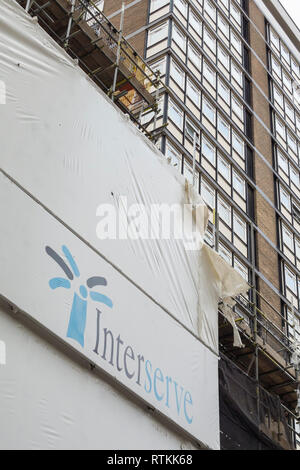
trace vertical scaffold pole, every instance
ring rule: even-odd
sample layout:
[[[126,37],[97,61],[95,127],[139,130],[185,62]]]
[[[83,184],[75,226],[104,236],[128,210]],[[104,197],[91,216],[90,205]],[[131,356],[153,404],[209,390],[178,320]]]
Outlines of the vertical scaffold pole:
[[[123,0],[122,5],[122,7],[120,23],[120,28],[118,41],[117,52],[116,64],[114,73],[114,77],[112,91],[112,101],[114,101],[114,94],[116,90],[117,79],[121,53],[121,46],[123,34],[124,19],[125,13],[125,3]]]
[[[158,110],[159,95],[159,89],[157,88],[155,92],[155,101],[156,107],[154,115],[154,119],[153,130],[154,132],[156,129],[157,124],[157,120],[159,109]]]
[[[32,0],[27,0],[26,6],[25,9],[26,12],[29,12],[30,8],[31,8]]]
[[[251,223],[251,262],[252,266],[251,267],[252,275],[251,277],[252,289],[253,315],[254,313],[253,322],[253,337],[255,349],[254,353],[255,361],[255,372],[256,388],[257,410],[258,424],[260,429],[260,399],[259,376],[259,353],[257,337],[258,335],[257,303],[256,281],[255,268],[255,235],[253,223]]]
[[[71,31],[73,19],[73,15],[75,10],[75,0],[72,0],[71,5],[71,9],[69,18],[68,23],[66,36],[64,46],[65,48],[68,47],[69,39]]]
[[[193,147],[193,181],[193,188],[195,185],[196,176],[195,174],[196,158],[197,144],[198,140],[198,136],[196,132],[194,132]]]

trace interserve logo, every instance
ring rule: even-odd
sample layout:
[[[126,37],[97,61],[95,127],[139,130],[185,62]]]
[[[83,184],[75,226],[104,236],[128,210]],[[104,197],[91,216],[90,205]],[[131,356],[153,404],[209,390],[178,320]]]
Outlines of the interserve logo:
[[[107,286],[107,280],[103,277],[96,276],[86,279],[86,287],[82,281],[78,290],[73,292],[73,300],[67,333],[67,337],[71,338],[78,342],[84,348],[85,331],[87,314],[88,298],[96,302],[102,303],[111,308],[113,307],[113,303],[110,298],[96,291],[90,290],[96,286]],[[52,290],[59,288],[71,289],[74,276],[80,279],[80,272],[74,258],[66,246],[62,246],[62,251],[67,263],[64,260],[59,254],[50,247],[46,246],[46,252],[59,266],[63,271],[66,277],[56,277],[49,280],[49,285]]]

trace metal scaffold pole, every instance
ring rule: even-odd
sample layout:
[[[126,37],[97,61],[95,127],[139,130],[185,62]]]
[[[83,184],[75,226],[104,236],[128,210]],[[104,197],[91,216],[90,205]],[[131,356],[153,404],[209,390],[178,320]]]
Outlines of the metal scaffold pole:
[[[125,12],[125,3],[123,0],[122,7],[120,23],[119,40],[118,38],[117,53],[116,64],[114,73],[114,77],[112,89],[112,101],[114,101],[114,94],[116,90],[117,79],[120,61],[121,51],[121,46],[123,35],[124,20]]]
[[[75,10],[75,1],[77,0],[72,0],[71,5],[71,9],[69,18],[68,23],[66,36],[64,46],[65,48],[68,47],[69,39],[71,31],[73,19],[73,15]]]
[[[196,156],[197,146],[198,136],[196,132],[194,132],[193,149],[193,188],[195,185],[195,174]]]
[[[27,0],[26,6],[25,9],[26,12],[29,12],[30,8],[31,8],[32,0]]]

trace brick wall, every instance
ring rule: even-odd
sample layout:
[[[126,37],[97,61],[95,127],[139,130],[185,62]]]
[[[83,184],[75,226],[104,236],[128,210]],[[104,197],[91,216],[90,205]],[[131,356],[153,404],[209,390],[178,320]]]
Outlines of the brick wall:
[[[124,33],[125,37],[133,33],[141,28],[146,25],[147,21],[148,7],[148,0],[141,0],[140,2],[126,10],[125,9],[124,26]],[[142,56],[144,56],[145,35],[145,31],[143,31],[129,39],[129,41],[133,48]],[[104,8],[103,13],[108,17],[116,12],[121,9],[122,5],[122,0],[104,0]],[[120,24],[120,14],[116,15],[109,19],[119,31]],[[125,5],[132,3],[132,0],[125,0]]]
[[[258,235],[257,242],[258,268],[261,272],[275,287],[279,289],[279,279],[278,256],[275,250],[264,240],[262,236]],[[272,242],[277,246],[276,225],[276,217],[274,209],[270,206],[260,194],[256,192],[255,204],[257,225]],[[254,163],[255,178],[257,184],[275,205],[274,177],[272,171],[257,154],[255,154]],[[271,138],[266,129],[254,117],[253,122],[254,145],[260,153],[265,157],[269,164],[273,165]],[[253,84],[253,109],[267,127],[270,129],[270,116],[269,105],[258,89]],[[269,97],[268,86],[268,79],[267,72],[254,54],[251,54],[252,74],[254,80],[266,96]],[[266,45],[263,38],[261,37],[252,24],[250,24],[250,36],[251,46],[265,66],[267,66]],[[250,1],[250,7],[249,16],[265,38],[265,24],[264,17],[253,1]],[[280,312],[280,298],[262,281],[260,281],[259,289],[264,297]],[[260,306],[276,324],[281,327],[281,321],[274,311],[263,301]]]

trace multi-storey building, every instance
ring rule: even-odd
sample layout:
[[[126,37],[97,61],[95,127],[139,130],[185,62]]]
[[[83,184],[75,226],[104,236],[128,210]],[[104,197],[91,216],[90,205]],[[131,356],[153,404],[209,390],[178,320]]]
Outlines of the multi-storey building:
[[[102,0],[96,1],[76,0],[80,9],[86,4],[86,18],[101,38],[101,25],[108,25],[119,38],[119,47],[124,38],[161,78],[159,95],[147,78],[146,104],[140,105],[138,100],[128,100],[126,109],[134,120],[157,144],[174,166],[178,168],[202,195],[210,210],[210,222],[206,241],[250,283],[249,298],[240,298],[234,314],[245,348],[239,349],[232,346],[232,328],[225,320],[220,305],[220,385],[222,448],[262,448],[279,447],[290,448],[297,445],[298,342],[300,331],[300,164],[300,32],[278,0]],[[63,17],[71,6],[66,0],[53,0],[57,13],[57,29],[46,18],[48,3],[42,7],[37,0],[30,4],[32,15],[41,15],[41,23],[74,56],[74,50],[83,68],[87,70],[87,57],[95,50],[98,39],[93,39],[91,48],[81,54],[75,31],[63,36],[61,32],[73,14]],[[123,99],[129,89],[123,80],[109,88],[107,71],[113,69],[111,64],[102,68],[91,62],[95,71],[88,70],[93,79],[114,98],[119,91]],[[154,112],[155,108],[149,96],[152,91],[159,103],[159,114]],[[113,67],[121,68],[122,62],[118,53]],[[116,51],[109,36],[110,51]],[[146,66],[144,61],[139,68],[140,74]],[[133,74],[124,81],[132,83]],[[79,24],[78,18],[74,12],[74,23]],[[19,0],[23,7],[29,1]]]
[[[290,371],[289,366],[294,338],[298,339],[300,302],[300,189],[299,181],[300,123],[300,99],[297,85],[300,81],[299,60],[299,31],[278,1],[232,0],[150,0],[126,1],[124,35],[153,69],[158,71],[167,88],[161,90],[159,105],[161,112],[156,123],[158,128],[167,122],[159,141],[160,149],[200,192],[210,209],[210,230],[207,234],[207,240],[228,263],[232,264],[251,285],[248,306],[252,312],[255,304],[255,320],[242,305],[238,312],[242,319],[238,326],[245,331],[252,326],[252,338],[260,346],[237,353],[229,348],[225,336],[220,335],[220,348],[259,382],[272,392],[276,392],[287,407],[294,410],[297,379],[292,373],[287,379],[276,377],[277,369],[266,363],[264,353],[270,355],[282,368]],[[104,14],[119,28],[122,1],[105,0],[102,4]],[[150,122],[150,112],[142,115],[142,123]],[[252,353],[258,362],[252,373]],[[196,170],[193,175],[193,158]]]

